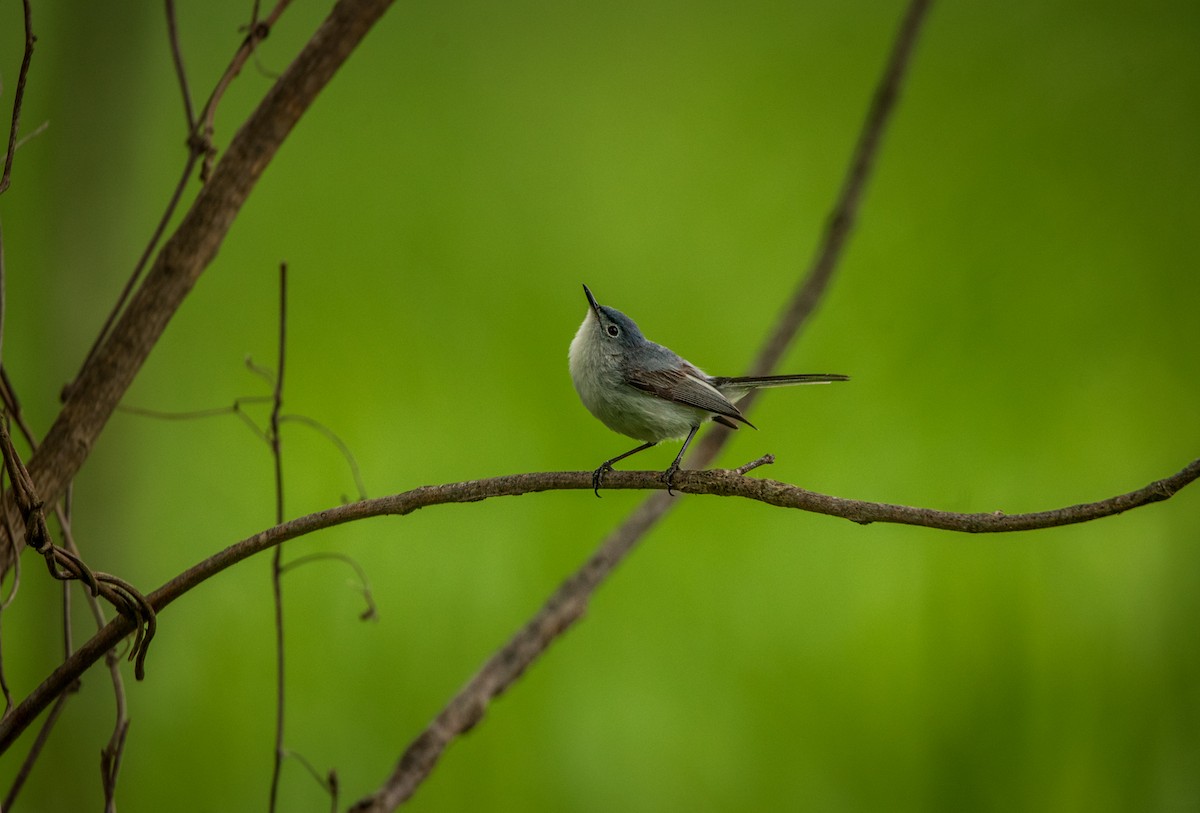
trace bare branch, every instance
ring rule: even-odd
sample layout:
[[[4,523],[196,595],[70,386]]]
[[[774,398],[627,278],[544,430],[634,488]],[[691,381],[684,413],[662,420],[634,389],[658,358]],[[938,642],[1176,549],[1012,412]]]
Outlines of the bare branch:
[[[15,90],[9,137],[2,173],[0,177],[0,194],[4,193],[10,185],[13,160],[18,143],[19,122],[26,82],[36,38],[32,32],[31,9],[29,0],[23,0],[25,44],[23,57]]]
[[[548,647],[549,643],[576,621],[594,590],[652,526],[675,504],[663,494],[655,494],[605,540],[593,557],[550,598],[541,611],[480,669],[476,677],[454,697],[435,721],[410,744],[391,775],[376,793],[359,801],[353,809],[359,811],[391,810],[410,796],[431,770],[448,742],[474,725],[491,699],[509,684],[505,682],[493,683],[490,674],[503,670],[512,681]],[[812,265],[751,368],[749,375],[769,375],[818,304],[839,261],[855,221],[861,198],[886,128],[907,73],[907,69],[931,0],[911,0],[878,84],[845,179]],[[728,438],[728,431],[710,431],[686,461],[690,468],[704,468],[714,460]],[[744,412],[753,405],[756,393],[752,392],[738,404]]]
[[[268,810],[272,813],[277,810],[279,785],[283,761],[286,753],[284,746],[286,672],[282,583],[283,570],[282,545],[274,549],[271,570],[276,657],[276,697],[273,766],[271,775]],[[287,323],[287,264],[280,265],[278,351],[268,435],[273,460],[275,499],[275,523],[283,524],[284,500],[281,440],[279,432],[285,374]]]
[[[993,533],[1040,529],[1094,520],[1167,499],[1200,477],[1200,457],[1174,475],[1153,482],[1140,489],[1096,502],[1028,514],[959,513],[833,497],[774,480],[761,480],[739,474],[736,470],[680,471],[672,487],[677,492],[752,499],[776,506],[843,518],[862,524],[885,522],[972,533]],[[480,502],[487,499],[556,490],[592,490],[592,471],[517,474],[413,489],[398,494],[342,505],[287,521],[234,544],[186,570],[147,596],[149,605],[158,612],[199,584],[250,556],[315,531],[377,516],[401,516],[436,505]],[[579,589],[602,580],[633,543],[619,549],[603,545],[582,569],[568,580],[517,637],[468,684],[484,691],[483,695],[462,693],[447,711],[472,709],[477,721],[489,700],[509,685],[496,672],[501,669],[512,682],[530,662],[523,648],[541,650],[582,612],[591,593]],[[37,715],[102,655],[135,629],[132,621],[119,615],[80,647],[8,715],[0,721],[0,753],[4,752]],[[669,500],[660,471],[613,471],[606,482],[606,488],[660,490],[654,497]],[[438,750],[461,731],[456,728],[441,729],[435,724],[423,737]],[[657,519],[651,498],[630,519],[647,527]]]
[[[144,281],[102,345],[82,369],[49,433],[28,464],[39,495],[48,502],[54,502],[79,470],[119,400],[123,396],[176,310],[214,257],[228,231],[256,183],[299,118],[390,5],[392,0],[338,0],[327,19],[240,129],[182,221],[162,247]],[[11,551],[0,547],[0,574],[11,566]]]

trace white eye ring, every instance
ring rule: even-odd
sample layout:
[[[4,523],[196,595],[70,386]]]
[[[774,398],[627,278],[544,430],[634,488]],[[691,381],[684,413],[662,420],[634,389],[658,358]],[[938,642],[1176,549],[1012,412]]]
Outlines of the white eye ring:
[[[620,333],[619,328],[615,325],[609,325],[607,328],[607,332],[609,336],[615,337]]]

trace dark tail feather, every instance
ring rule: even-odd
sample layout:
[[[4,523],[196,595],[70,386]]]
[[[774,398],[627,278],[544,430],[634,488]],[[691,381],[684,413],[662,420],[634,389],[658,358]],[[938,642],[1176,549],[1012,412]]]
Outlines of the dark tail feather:
[[[743,377],[714,377],[710,379],[711,384],[719,389],[724,387],[752,389],[753,388],[836,382],[849,380],[849,376],[838,374],[794,374],[790,375],[753,376]]]

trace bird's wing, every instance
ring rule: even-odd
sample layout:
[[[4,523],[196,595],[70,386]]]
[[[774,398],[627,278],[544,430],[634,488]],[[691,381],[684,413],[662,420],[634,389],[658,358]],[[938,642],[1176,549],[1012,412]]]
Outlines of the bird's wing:
[[[750,425],[734,404],[704,378],[702,373],[689,366],[655,370],[630,370],[626,377],[630,385],[664,399],[694,407]]]

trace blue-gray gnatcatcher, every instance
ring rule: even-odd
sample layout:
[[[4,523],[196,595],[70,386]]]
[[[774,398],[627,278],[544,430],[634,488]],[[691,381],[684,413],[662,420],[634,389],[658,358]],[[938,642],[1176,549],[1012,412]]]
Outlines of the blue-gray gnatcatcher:
[[[669,493],[686,449],[702,424],[709,420],[737,429],[737,421],[753,427],[733,403],[752,389],[849,380],[841,374],[802,374],[747,377],[711,377],[668,348],[648,340],[630,318],[615,309],[599,305],[589,289],[583,286],[590,307],[569,349],[569,367],[574,386],[587,409],[611,430],[645,442],[640,446],[606,461],[593,474],[593,485],[596,496],[605,474],[619,461],[669,439],[686,438],[678,455],[664,474]]]

